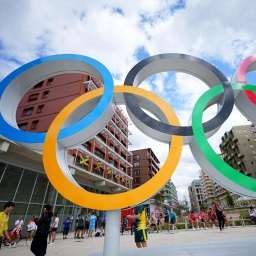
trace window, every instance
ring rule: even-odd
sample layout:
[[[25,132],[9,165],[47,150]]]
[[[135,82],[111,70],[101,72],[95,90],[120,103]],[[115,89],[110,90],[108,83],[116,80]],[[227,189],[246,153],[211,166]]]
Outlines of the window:
[[[47,82],[47,86],[52,85],[53,81],[53,78],[49,78]]]
[[[140,163],[138,162],[134,162],[133,165],[133,167],[140,167]]]
[[[96,148],[95,154],[99,157],[103,159],[105,158],[105,157],[104,153],[97,149]]]
[[[33,94],[29,96],[28,101],[28,102],[35,101],[38,99],[39,93],[35,93],[37,94]]]
[[[134,184],[140,184],[140,177],[138,177],[134,179]]]
[[[138,161],[140,159],[140,155],[133,155],[133,159]]]
[[[21,123],[23,124],[19,124],[18,126],[20,130],[25,131],[27,127],[27,123]]]
[[[33,130],[31,129],[36,129],[38,126],[39,121],[37,120],[36,120],[32,122],[30,129]]]
[[[114,161],[111,157],[109,160],[109,163],[113,165],[114,167]]]
[[[40,82],[33,87],[33,89],[39,88],[42,87],[43,83],[43,81]]]
[[[27,116],[32,114],[33,110],[33,107],[29,108],[24,109],[23,114],[23,116]]]
[[[49,95],[49,91],[45,91],[45,93],[44,91],[42,97],[43,99],[48,97]]]
[[[136,170],[134,170],[134,176],[139,175],[140,175],[140,170],[138,169]]]
[[[37,113],[42,113],[43,109],[44,109],[44,105],[39,105],[37,109]]]

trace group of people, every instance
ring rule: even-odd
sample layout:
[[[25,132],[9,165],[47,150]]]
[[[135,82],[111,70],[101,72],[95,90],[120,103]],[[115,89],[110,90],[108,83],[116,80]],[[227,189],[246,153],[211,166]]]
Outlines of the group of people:
[[[172,226],[172,233],[177,232],[176,221],[176,214],[171,207],[169,210],[166,205],[164,207],[164,211],[156,217],[152,216],[148,219],[143,205],[141,204],[134,208],[133,214],[125,215],[122,221],[121,232],[123,233],[128,223],[128,219],[130,219],[131,229],[131,235],[135,233],[135,243],[138,248],[147,247],[147,234],[151,232],[162,230],[162,225],[165,226],[166,233],[170,233],[170,223]],[[30,245],[30,249],[34,254],[36,256],[44,256],[46,253],[47,245],[47,241],[49,238],[49,245],[54,244],[59,223],[59,219],[57,214],[53,214],[51,205],[49,204],[44,205],[42,214],[40,217],[36,215],[27,223],[26,245]],[[8,230],[9,213],[15,208],[15,203],[11,202],[7,202],[4,206],[3,212],[0,212],[0,250],[2,243],[2,236],[4,235],[7,241],[11,244],[15,244],[16,241],[14,237],[18,237],[21,233],[24,223],[23,216],[20,216],[18,220],[16,221],[14,230],[9,235]],[[94,230],[96,233],[98,216],[94,211],[91,215],[89,212],[86,216],[80,213],[76,219],[74,238],[91,238]],[[218,220],[220,231],[224,231],[225,222],[227,222],[227,217],[225,212],[216,200],[215,204],[207,211],[208,219],[215,229],[216,219]],[[197,229],[206,228],[207,230],[206,223],[207,222],[205,213],[201,210],[197,215],[192,211],[189,212],[188,218],[192,226],[192,229],[195,230],[195,224]],[[73,217],[68,216],[63,223],[63,239],[67,239],[68,234],[73,220]],[[106,222],[106,212],[104,212],[101,219],[101,230],[100,235],[104,235]],[[249,212],[251,220],[256,224],[256,211],[251,205]]]
[[[83,239],[86,237],[88,238],[92,238],[93,232],[95,232],[97,231],[99,216],[97,216],[96,212],[92,212],[91,214],[90,212],[85,216],[83,213],[79,214],[76,220],[75,229],[74,238]],[[106,218],[106,212],[103,212],[103,213],[101,220],[100,236],[104,235],[105,230]]]
[[[214,205],[210,208],[208,209],[207,213],[208,217],[208,221],[212,226],[214,229],[216,224],[218,223],[220,231],[224,231],[225,223],[229,229],[229,225],[227,216],[226,212],[222,208],[219,203],[220,202],[215,201]],[[206,216],[204,212],[200,210],[198,214],[196,214],[191,210],[188,216],[188,219],[191,225],[193,230],[197,230],[195,229],[196,227],[199,231],[202,228],[207,229],[206,224],[207,221]]]

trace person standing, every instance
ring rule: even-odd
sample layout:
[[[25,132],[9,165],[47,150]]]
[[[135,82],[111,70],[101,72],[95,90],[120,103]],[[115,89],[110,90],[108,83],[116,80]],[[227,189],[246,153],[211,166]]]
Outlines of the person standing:
[[[53,245],[55,241],[56,237],[56,233],[58,228],[59,223],[59,219],[57,215],[58,214],[54,214],[54,220],[51,230],[52,237],[51,240],[50,245]]]
[[[106,220],[106,211],[104,211],[101,219],[101,232],[100,230],[101,234],[102,236],[105,232]]]
[[[172,225],[172,230],[171,234],[174,234],[174,230],[176,230],[177,233],[178,231],[176,225],[176,218],[177,218],[176,214],[173,210],[173,208],[170,208],[170,221]]]
[[[127,228],[128,222],[127,215],[126,215],[123,217],[121,229],[121,233],[123,236],[123,231],[124,233],[126,226]]]
[[[36,229],[36,225],[34,219],[36,217],[34,214],[33,218],[28,221],[27,228],[26,241],[24,245],[24,246],[28,245],[26,246],[30,246],[32,241],[33,235]]]
[[[170,221],[170,213],[168,209],[167,210],[167,206],[164,206],[164,214],[163,212],[164,216],[164,225],[166,230],[166,234],[170,233],[170,223],[169,225]]]
[[[218,221],[219,225],[220,231],[224,231],[225,219],[224,220],[222,209],[220,205],[216,200],[214,206],[214,207]]]
[[[137,248],[147,247],[147,229],[146,222],[147,218],[146,216],[146,212],[143,205],[141,204],[135,207],[135,215],[127,215],[126,217],[129,219],[135,219],[135,241]]]
[[[43,256],[46,254],[47,246],[47,240],[48,234],[50,227],[51,219],[53,215],[52,210],[51,212],[52,207],[50,204],[46,204],[45,206],[44,204],[43,212],[40,218],[39,219],[37,215],[34,220],[37,227],[36,233],[33,240],[31,244],[30,250],[32,251],[35,256]]]
[[[84,239],[84,231],[85,225],[84,227],[85,223],[85,219],[83,214],[81,213],[78,219],[78,223],[77,228],[78,228],[77,237],[79,239]]]
[[[63,223],[64,226],[63,231],[63,239],[67,239],[67,235],[68,235],[70,228],[71,223],[72,225],[72,221],[70,217],[69,215]]]
[[[9,213],[14,209],[15,205],[16,204],[10,201],[4,205],[4,209],[1,213],[0,211],[0,249],[1,251],[2,239],[3,234],[10,243],[10,238],[8,233],[8,229]]]
[[[92,234],[95,229],[95,222],[97,221],[97,217],[95,212],[93,212],[91,218],[90,217],[89,230],[87,239],[88,238],[92,238]]]

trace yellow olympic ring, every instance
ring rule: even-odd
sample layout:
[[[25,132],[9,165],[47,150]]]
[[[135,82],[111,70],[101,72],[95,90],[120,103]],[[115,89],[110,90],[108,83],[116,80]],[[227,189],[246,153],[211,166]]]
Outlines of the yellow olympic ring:
[[[101,210],[114,210],[123,208],[137,204],[144,201],[161,189],[170,178],[175,170],[180,158],[182,150],[183,140],[183,136],[172,136],[172,141],[166,161],[162,167],[154,177],[144,184],[137,188],[129,191],[118,194],[110,194],[106,195],[91,193],[85,190],[78,185],[71,182],[63,173],[58,163],[56,155],[57,145],[57,137],[59,132],[67,117],[78,107],[82,104],[96,97],[99,97],[103,92],[103,87],[92,91],[81,96],[73,101],[60,112],[51,125],[47,133],[43,149],[43,160],[46,173],[50,182],[61,195],[72,202],[83,207]],[[140,88],[128,86],[114,86],[114,94],[123,93],[131,93],[149,99],[158,106],[165,115],[169,123],[173,125],[180,126],[178,118],[170,106],[166,102],[156,95]]]

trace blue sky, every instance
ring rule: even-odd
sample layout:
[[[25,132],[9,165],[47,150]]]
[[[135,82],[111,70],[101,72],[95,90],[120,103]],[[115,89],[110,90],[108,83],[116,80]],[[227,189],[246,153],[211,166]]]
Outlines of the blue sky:
[[[255,16],[256,2],[252,0],[247,0],[246,4],[241,0],[227,0],[223,1],[205,0],[170,1],[144,0],[117,1],[113,0],[105,1],[96,0],[92,1],[46,0],[39,1],[27,0],[0,0],[0,80],[20,66],[37,58],[54,54],[71,53],[85,55],[96,59],[105,65],[113,75],[116,84],[122,84],[129,70],[139,61],[150,56],[163,53],[184,53],[204,59],[218,68],[230,79],[241,61],[246,57],[256,53],[256,41]],[[187,125],[193,106],[202,93],[207,90],[207,86],[196,78],[182,73],[169,72],[155,75],[143,82],[140,86],[156,93],[165,99],[175,110],[181,121],[182,125]],[[187,188],[191,183],[193,179],[198,178],[198,172],[200,168],[195,161],[188,147],[184,146],[182,157],[172,179],[177,188],[180,200],[187,194]],[[168,146],[149,139],[137,139],[143,136],[135,127],[130,127],[133,133],[131,150],[141,148],[152,147],[162,164],[165,160]],[[210,141],[217,153],[222,134],[236,125],[249,124],[235,108],[233,113],[217,134]],[[249,82],[256,84],[255,71],[247,77]]]

